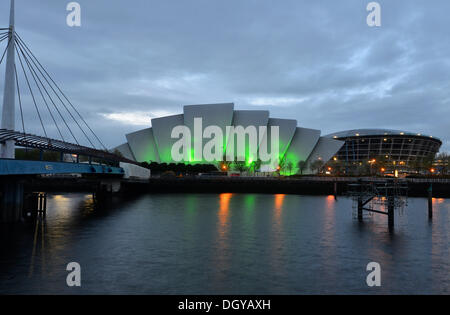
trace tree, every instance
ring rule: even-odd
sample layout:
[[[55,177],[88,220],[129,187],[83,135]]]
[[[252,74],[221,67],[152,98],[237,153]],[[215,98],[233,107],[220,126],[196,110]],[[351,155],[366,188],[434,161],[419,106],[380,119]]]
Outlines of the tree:
[[[292,161],[289,161],[288,164],[287,162],[285,167],[287,171],[289,174],[290,175],[291,175],[293,167],[293,165]]]
[[[450,156],[448,153],[442,152],[437,155],[436,158],[437,165],[439,166],[441,174],[446,175],[448,172],[449,164],[450,160]]]
[[[302,160],[298,162],[297,165],[299,169],[301,175],[303,175],[303,172],[306,170],[307,166],[307,162],[303,160]]]
[[[325,167],[331,167],[331,171],[336,175],[339,175],[344,174],[346,170],[345,165],[345,161],[343,161],[336,159],[334,159],[325,164]]]
[[[123,152],[121,152],[117,149],[116,148],[113,152],[113,154],[114,154],[118,156],[123,158],[124,157],[122,153]]]
[[[324,165],[324,162],[321,160],[319,159],[312,162],[310,166],[311,170],[316,172],[316,174],[318,174]]]
[[[252,162],[250,166],[250,169],[254,172],[258,171],[259,170],[260,170],[262,163],[262,161],[258,158],[257,160]]]
[[[260,169],[262,161],[259,159],[255,161],[253,161],[251,162],[248,167],[248,171],[254,173],[258,170]]]
[[[414,171],[418,174],[420,174],[422,170],[422,165],[421,161],[420,161],[416,159],[416,160],[409,162],[409,165],[410,169]]]
[[[432,168],[434,160],[434,156],[432,155],[428,155],[423,159],[422,164],[423,168],[428,171]]]
[[[240,161],[236,160],[233,164],[233,169],[240,172],[240,173],[244,172],[249,169],[248,168],[245,161]]]
[[[286,163],[285,156],[284,156],[279,160],[277,168],[278,174],[281,171],[285,170],[286,166]]]

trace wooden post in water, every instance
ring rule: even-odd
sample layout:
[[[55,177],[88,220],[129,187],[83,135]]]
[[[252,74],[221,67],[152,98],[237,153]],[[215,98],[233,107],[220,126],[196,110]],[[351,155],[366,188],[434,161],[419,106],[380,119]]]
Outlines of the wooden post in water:
[[[334,184],[334,199],[337,200],[337,182],[335,179]]]
[[[47,194],[45,193],[43,193],[43,214],[44,218],[46,216],[47,204]]]
[[[358,192],[359,192],[358,197],[358,203],[357,207],[358,207],[357,211],[358,221],[361,222],[363,221],[363,209],[362,192],[362,180],[360,179],[358,179],[358,185],[359,183]]]
[[[357,214],[358,218],[358,221],[362,222],[363,220],[363,210],[362,199],[360,195],[358,198],[358,210]]]
[[[431,183],[428,189],[428,215],[429,219],[432,219],[433,215],[433,211],[432,192],[432,185]]]
[[[394,225],[394,216],[395,202],[394,198],[396,198],[390,193],[388,197],[388,224],[389,228],[392,228]]]
[[[37,196],[37,212],[41,214],[45,217],[46,216],[47,200],[47,194],[45,193],[38,193]]]

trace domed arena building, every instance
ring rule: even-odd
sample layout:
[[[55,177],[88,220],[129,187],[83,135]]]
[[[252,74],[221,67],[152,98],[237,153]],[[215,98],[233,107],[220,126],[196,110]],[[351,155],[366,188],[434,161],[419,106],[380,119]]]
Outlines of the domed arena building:
[[[442,144],[441,140],[433,136],[410,132],[397,130],[379,129],[356,129],[333,133],[325,136],[326,138],[344,141],[345,143],[333,158],[338,161],[344,162],[348,167],[362,165],[369,162],[382,162],[391,168],[395,166],[398,170],[407,172],[416,168],[416,165],[427,161],[432,161],[438,152]]]

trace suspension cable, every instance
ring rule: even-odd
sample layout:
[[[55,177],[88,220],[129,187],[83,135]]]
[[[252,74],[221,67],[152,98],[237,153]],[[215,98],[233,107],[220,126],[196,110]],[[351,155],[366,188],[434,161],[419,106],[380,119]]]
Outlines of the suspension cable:
[[[9,33],[3,33],[1,34],[0,35],[0,42],[1,42],[7,38],[9,37]]]
[[[36,68],[52,90],[61,102],[65,108],[66,110],[83,133],[91,145],[95,148],[94,144],[92,142],[73,116],[69,110],[62,101],[59,96],[48,81],[45,76],[36,64],[32,58],[26,51],[24,47],[22,46],[20,42],[17,41],[19,47],[23,55],[26,60],[31,60]],[[77,139],[69,126],[64,118],[50,94],[42,81],[39,77],[34,67],[33,70],[38,78],[42,86],[52,103],[55,108],[59,114],[70,133],[75,140],[78,145],[79,143]],[[25,55],[26,52],[29,58]],[[32,67],[31,62],[30,65]]]
[[[45,137],[48,138],[47,133],[44,126],[39,110],[37,106],[35,98],[29,82],[28,77],[27,75],[21,59],[20,54],[18,54],[18,56],[25,78],[27,82],[28,87],[33,100],[34,105],[38,115],[42,128],[44,132]]]
[[[17,69],[15,63],[14,65],[15,78],[17,89],[17,90],[19,105],[21,118],[22,126],[24,136],[24,138],[26,134],[24,120],[22,105],[20,92],[20,88],[18,78]]]
[[[105,146],[89,125],[87,123],[76,108],[70,101],[66,95],[56,83],[47,71],[42,65],[37,58],[26,44],[22,39],[16,32],[17,38],[19,42],[24,46],[25,50],[32,60],[34,59],[50,80],[68,103],[78,116],[83,122],[96,139],[105,150],[107,150],[106,146]],[[59,96],[53,88],[51,84],[47,81],[47,82],[54,92],[58,97],[63,105],[66,107],[63,101],[59,98]],[[76,122],[77,122],[68,109],[66,108],[66,109],[75,121]],[[77,124],[79,127],[83,132],[84,134],[84,131],[78,123]],[[89,139],[86,134],[84,135]]]
[[[10,38],[8,41],[8,44],[4,51],[0,60],[0,64],[1,64],[3,60],[8,49],[11,42]]]
[[[19,48],[30,69],[32,69],[35,75],[35,76],[39,81],[42,87],[46,93],[51,102],[67,128],[71,134],[77,144],[79,144],[76,138],[71,129],[64,118],[59,109],[56,105],[46,88],[33,67],[24,53],[21,47],[19,45]],[[63,136],[60,131],[60,135],[64,142],[65,141]],[[44,102],[45,100],[43,96]],[[59,129],[57,125],[58,131]]]
[[[42,72],[36,63],[19,41],[18,45],[23,48],[25,52],[26,52],[30,59],[34,64],[36,68],[40,73],[43,78],[44,78],[48,85],[49,86],[60,101],[63,106],[69,114],[72,119],[82,132],[90,144],[95,148],[95,146],[91,140],[82,127],[81,127],[76,119],[62,100],[58,94]],[[66,125],[73,136],[74,136],[71,130],[67,124]],[[53,99],[49,96],[53,103]],[[54,104],[55,106],[56,108],[56,104]],[[22,53],[24,53],[23,50]]]
[[[28,67],[29,72],[30,72],[33,79],[46,107],[55,125],[62,140],[63,141],[65,141],[60,129],[54,117],[53,113],[52,113],[48,104],[37,81],[34,72],[33,74],[34,70],[31,66],[25,55],[23,55],[23,57]],[[16,46],[16,50],[19,55],[19,52]]]

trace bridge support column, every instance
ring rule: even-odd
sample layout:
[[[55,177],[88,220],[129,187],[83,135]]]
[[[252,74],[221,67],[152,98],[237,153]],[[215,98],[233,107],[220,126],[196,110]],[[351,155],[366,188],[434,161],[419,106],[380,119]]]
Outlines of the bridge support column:
[[[4,223],[8,223],[19,222],[22,218],[24,190],[23,183],[11,181],[12,182],[4,183],[0,184],[1,189],[0,206],[0,222]]]
[[[98,185],[96,190],[94,193],[94,199],[98,202],[103,203],[111,200],[112,196],[114,193],[118,193],[121,189],[121,184],[120,180],[102,180]]]
[[[10,13],[10,18],[8,40],[5,76],[5,81],[3,97],[3,103],[1,124],[1,128],[11,130],[15,130],[15,98],[16,86],[14,65],[15,63],[15,43],[14,10],[14,0],[11,0]],[[0,144],[0,157],[4,158],[15,159],[15,140],[8,140]]]
[[[107,191],[111,193],[116,193],[120,192],[121,188],[121,182],[120,180],[116,180],[112,179],[110,180],[101,180],[99,184],[100,189],[104,191]]]

